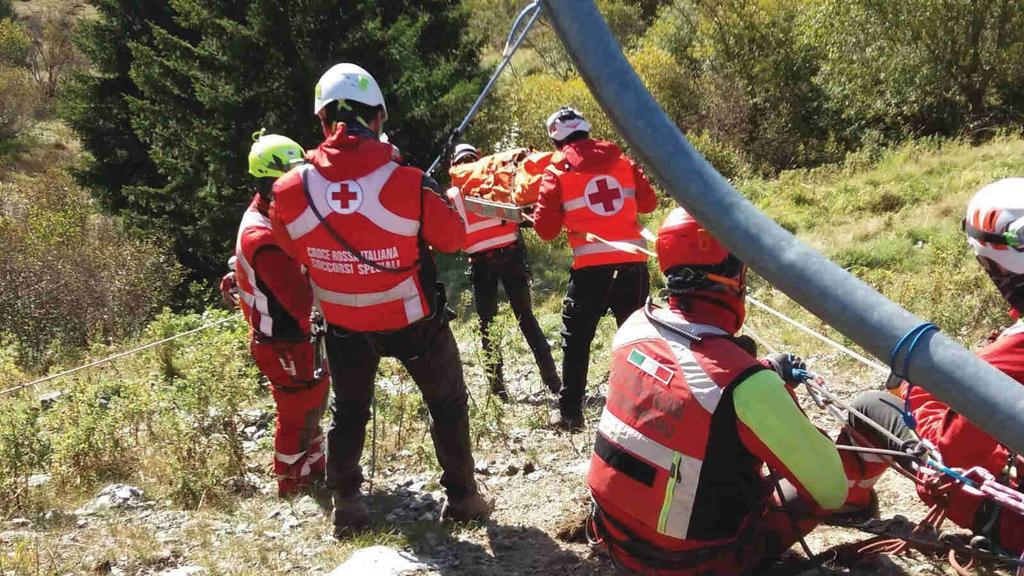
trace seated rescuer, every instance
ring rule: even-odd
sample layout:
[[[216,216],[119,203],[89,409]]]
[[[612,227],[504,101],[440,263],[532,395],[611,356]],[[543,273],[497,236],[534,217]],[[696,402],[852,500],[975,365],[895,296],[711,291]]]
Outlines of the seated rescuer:
[[[746,573],[764,561],[773,559],[816,526],[823,509],[840,507],[846,497],[847,483],[836,447],[802,414],[788,385],[795,383],[793,370],[803,364],[793,355],[777,354],[759,362],[733,338],[745,319],[745,267],[681,208],[668,215],[657,236],[657,251],[670,295],[667,310],[649,304],[633,314],[615,335],[607,401],[600,421],[588,478],[594,504],[590,525],[617,563],[641,574],[702,575],[736,575]],[[773,493],[773,483],[760,472],[764,463],[784,478],[785,508]]]
[[[1009,315],[1017,321],[978,352],[978,356],[1019,382],[1024,382],[1024,321],[1019,320],[1024,307],[1024,178],[1008,178],[991,183],[979,190],[968,204],[964,226],[968,241],[977,259],[1011,307]],[[981,467],[1004,484],[1020,491],[1019,457],[965,418],[920,387],[910,387],[905,382],[901,390],[914,418],[918,436],[936,448],[947,466],[965,469]],[[966,490],[958,482],[947,498],[947,517],[958,525],[988,538],[991,543],[1018,555],[1024,550],[1024,519],[1011,512],[1003,512],[974,491]],[[849,506],[871,510],[874,505],[873,487],[888,467],[885,461],[871,455],[847,453],[843,454],[848,475],[856,482],[850,490]],[[864,392],[854,401],[853,406],[907,442],[916,442],[915,436],[903,419],[899,409],[900,402],[884,392]],[[858,419],[851,417],[850,424],[868,441],[878,447],[901,450]],[[934,495],[920,488],[919,495],[929,504],[934,504]],[[847,433],[841,440],[856,443]]]
[[[464,249],[469,259],[469,271],[480,328],[482,346],[486,359],[486,369],[491,390],[503,400],[508,400],[508,394],[503,378],[501,350],[491,338],[490,327],[498,311],[498,283],[503,285],[513,312],[532,351],[543,382],[554,394],[560,390],[561,384],[548,342],[533,313],[530,289],[530,275],[525,248],[515,223],[479,215],[465,210],[462,191],[454,186],[448,190],[448,195],[464,219],[467,237]],[[469,144],[458,144],[450,162],[454,166],[481,159],[478,150]]]
[[[586,388],[591,344],[601,317],[611,310],[620,326],[636,310],[641,308],[649,293],[649,279],[646,254],[642,251],[646,246],[637,217],[638,213],[650,213],[657,207],[657,197],[641,170],[612,142],[590,139],[590,124],[573,108],[562,108],[547,119],[548,135],[558,150],[541,181],[534,228],[540,238],[549,241],[558,236],[564,226],[574,255],[569,284],[563,307],[563,384],[559,400],[559,410],[551,415],[551,425],[576,431],[583,425],[583,402]]]
[[[403,364],[419,388],[432,417],[432,435],[447,499],[442,515],[445,520],[483,519],[489,515],[489,504],[478,494],[470,443],[467,398],[459,354],[446,311],[443,287],[437,284],[437,269],[428,245],[448,253],[462,248],[466,234],[461,218],[434,181],[417,168],[400,166],[393,159],[393,147],[378,140],[387,112],[382,94],[373,76],[357,65],[344,63],[327,70],[316,86],[314,107],[326,140],[309,155],[308,164],[285,175],[275,184],[272,220],[283,247],[309,270],[314,295],[328,324],[326,347],[333,385],[332,424],[328,434],[327,483],[333,494],[335,535],[341,537],[368,524],[368,511],[359,490],[363,479],[360,463],[377,367],[382,356],[393,356]]]
[[[250,351],[259,369],[268,379],[277,410],[274,444],[274,469],[277,479],[279,496],[286,496],[323,478],[325,466],[324,436],[319,424],[327,403],[328,377],[315,378],[315,351],[310,339],[310,319],[312,300],[309,283],[298,264],[276,244],[268,215],[271,199],[271,188],[275,179],[303,161],[304,151],[297,143],[283,136],[265,135],[260,131],[255,134],[248,160],[250,174],[256,178],[257,192],[240,222],[234,254],[230,262],[233,269],[222,284],[226,301],[233,300],[232,291],[237,292],[237,299],[250,326]]]

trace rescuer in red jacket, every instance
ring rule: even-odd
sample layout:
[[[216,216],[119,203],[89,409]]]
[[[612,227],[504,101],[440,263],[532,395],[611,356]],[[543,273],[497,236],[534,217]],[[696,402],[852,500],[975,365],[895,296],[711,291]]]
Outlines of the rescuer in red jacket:
[[[332,424],[328,434],[327,484],[333,491],[335,536],[341,537],[368,524],[369,516],[359,488],[363,480],[360,463],[377,369],[381,356],[394,356],[404,365],[421,391],[432,418],[431,431],[447,497],[441,518],[448,520],[486,519],[490,505],[478,494],[470,443],[466,388],[458,349],[449,324],[443,289],[437,282],[437,269],[428,246],[444,252],[456,252],[466,241],[463,221],[434,181],[415,168],[401,166],[393,160],[393,147],[378,140],[387,112],[381,91],[372,76],[361,67],[348,63],[335,65],[322,76],[316,87],[314,110],[320,120],[326,140],[308,156],[308,164],[285,175],[274,186],[275,201],[271,213],[275,232],[284,249],[308,269],[316,300],[328,325],[326,345],[333,385]]]
[[[454,186],[448,190],[448,195],[465,219],[467,239],[464,249],[469,259],[469,271],[478,318],[487,374],[492,392],[503,400],[508,400],[508,392],[503,379],[502,352],[491,337],[490,327],[498,311],[498,284],[503,285],[512,310],[535,358],[543,382],[554,394],[560,390],[561,384],[548,342],[533,313],[530,289],[530,272],[526,257],[526,250],[521,240],[516,223],[474,214],[465,209],[461,190]],[[457,146],[452,156],[451,165],[456,166],[481,159],[476,147],[464,143]]]
[[[978,356],[1018,381],[1024,383],[1024,323],[1019,319],[1024,307],[1024,201],[1024,178],[1008,178],[986,185],[970,200],[963,223],[968,242],[979,261],[1011,308],[1010,314],[1017,322],[979,351]],[[947,466],[964,469],[980,467],[1014,489],[1020,490],[1019,474],[1020,459],[1003,445],[919,386],[909,387],[905,382],[901,388],[916,422],[917,435],[935,447]],[[1024,518],[1008,511],[1001,514],[1000,509],[980,496],[957,486],[957,490],[948,496],[947,517],[959,525],[986,537],[995,545],[1018,555],[1024,550]],[[889,466],[872,455],[844,453],[848,474],[857,481],[850,492],[850,507],[870,508],[873,504],[873,487]],[[889,394],[873,391],[864,393],[855,400],[853,406],[905,440],[912,442],[917,440],[899,412],[900,402]],[[876,446],[900,450],[868,427],[851,418],[851,424]],[[920,494],[925,501],[933,504],[931,495],[921,489]]]
[[[280,496],[291,494],[323,478],[325,466],[324,436],[319,423],[325,410],[328,388],[327,377],[315,378],[314,347],[310,340],[310,319],[312,300],[309,284],[299,265],[276,244],[268,214],[273,181],[303,159],[304,152],[297,143],[280,135],[265,135],[261,132],[257,133],[249,155],[249,171],[257,180],[257,193],[243,216],[239,229],[230,272],[221,286],[226,298],[231,298],[232,288],[237,294],[238,302],[250,326],[250,351],[261,372],[268,378],[277,409],[277,419],[274,443],[274,467]]]
[[[623,323],[614,338],[607,400],[599,423],[588,478],[594,503],[590,526],[612,558],[632,573],[682,576],[699,575],[736,576],[752,572],[760,563],[775,558],[813,528],[826,511],[843,505],[848,488],[838,450],[802,413],[788,385],[796,384],[794,369],[804,367],[797,357],[779,353],[759,362],[735,336],[745,320],[745,267],[681,208],[670,213],[658,233],[657,252],[670,296],[667,309],[649,303]],[[784,505],[761,468],[765,463],[782,477]]]
[[[551,425],[572,430],[579,429],[583,423],[582,405],[586,388],[591,344],[599,321],[610,309],[620,326],[633,312],[642,306],[649,293],[646,246],[637,214],[653,212],[657,205],[657,197],[643,173],[613,142],[590,139],[590,124],[573,108],[562,108],[547,119],[547,132],[558,151],[541,180],[539,198],[534,213],[534,227],[540,239],[551,241],[565,228],[573,255],[573,263],[563,309],[563,384],[560,394],[558,411],[552,415]]]

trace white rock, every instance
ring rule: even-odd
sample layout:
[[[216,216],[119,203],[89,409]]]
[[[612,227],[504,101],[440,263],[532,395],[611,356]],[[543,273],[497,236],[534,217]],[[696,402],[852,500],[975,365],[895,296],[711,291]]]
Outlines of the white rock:
[[[584,460],[573,464],[568,465],[563,468],[561,473],[575,475],[586,475],[589,469],[590,461],[588,460]]]
[[[140,489],[126,484],[111,484],[102,489],[98,495],[85,509],[88,512],[92,512],[114,508],[118,509],[133,508],[144,506],[147,503],[144,492]]]
[[[433,568],[429,564],[419,561],[415,556],[383,546],[374,546],[358,550],[351,555],[348,560],[334,569],[328,576],[403,576]]]
[[[39,487],[44,485],[48,483],[51,479],[51,474],[34,474],[29,476],[27,481],[28,487],[33,488]]]

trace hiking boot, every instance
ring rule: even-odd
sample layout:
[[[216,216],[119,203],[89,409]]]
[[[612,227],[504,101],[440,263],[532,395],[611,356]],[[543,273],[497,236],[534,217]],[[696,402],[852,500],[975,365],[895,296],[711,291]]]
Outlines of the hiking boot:
[[[541,380],[549,390],[554,394],[558,394],[562,387],[562,382],[554,365],[540,368],[540,372]]]
[[[582,430],[584,423],[583,413],[575,413],[567,414],[559,409],[550,413],[549,425],[554,428],[572,432]]]
[[[493,508],[493,502],[485,498],[476,491],[456,499],[448,498],[441,512],[441,522],[458,522],[485,521],[489,518]]]
[[[865,501],[861,502],[849,501],[837,510],[833,511],[826,517],[825,522],[828,524],[845,526],[858,525],[873,519],[878,519],[880,515],[878,497],[875,490],[871,488]]]
[[[344,496],[336,492],[334,496],[334,508],[333,512],[334,534],[335,539],[342,539],[367,527],[369,523],[369,511],[360,493]]]

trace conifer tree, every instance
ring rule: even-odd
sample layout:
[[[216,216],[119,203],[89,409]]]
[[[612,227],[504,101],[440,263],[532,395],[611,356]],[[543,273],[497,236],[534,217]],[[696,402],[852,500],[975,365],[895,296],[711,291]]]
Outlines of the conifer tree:
[[[481,77],[477,45],[464,38],[468,20],[459,0],[424,0],[397,2],[334,0],[172,0],[145,10],[109,0],[93,0],[101,9],[102,20],[88,32],[84,41],[94,62],[115,60],[119,66],[100,69],[107,77],[82,77],[68,103],[69,117],[95,161],[81,176],[108,207],[147,229],[157,229],[173,236],[181,263],[202,275],[212,276],[222,271],[231,247],[240,209],[251,195],[245,160],[253,132],[261,128],[290,136],[309,148],[323,139],[312,112],[313,88],[320,75],[336,62],[351,61],[366,67],[383,86],[390,116],[386,130],[413,165],[425,166],[474,97]],[[105,88],[108,104],[96,106],[89,99]],[[122,173],[128,161],[137,161],[138,170]],[[109,111],[117,113],[114,121],[95,118]],[[119,21],[122,38],[111,38]]]

